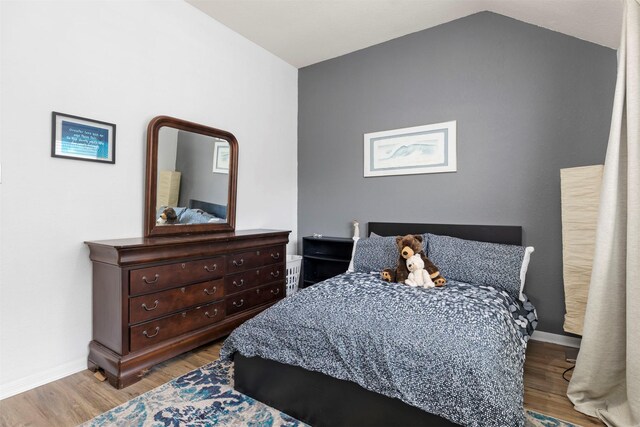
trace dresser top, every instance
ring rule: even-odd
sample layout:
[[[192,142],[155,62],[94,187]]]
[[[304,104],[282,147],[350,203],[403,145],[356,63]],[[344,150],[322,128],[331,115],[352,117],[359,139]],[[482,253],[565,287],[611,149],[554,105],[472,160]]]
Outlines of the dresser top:
[[[258,237],[263,237],[279,235],[286,233],[287,235],[291,232],[286,230],[256,229],[251,230],[237,230],[234,232],[210,233],[200,233],[189,235],[158,237],[143,237],[89,241],[84,242],[90,246],[97,245],[118,248],[125,248],[146,247],[176,245],[203,242],[221,242],[233,240],[250,239]]]
[[[122,266],[176,259],[197,258],[220,255],[244,250],[254,247],[261,247],[272,245],[287,244],[290,231],[282,230],[254,229],[256,230],[238,230],[234,232],[212,233],[204,233],[180,236],[118,239],[84,242],[90,247],[90,259],[93,261]]]

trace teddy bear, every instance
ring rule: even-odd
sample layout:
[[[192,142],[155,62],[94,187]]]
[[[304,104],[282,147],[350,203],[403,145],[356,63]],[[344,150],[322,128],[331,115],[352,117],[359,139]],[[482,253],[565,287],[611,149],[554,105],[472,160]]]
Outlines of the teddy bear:
[[[423,246],[423,235],[410,235],[396,237],[396,242],[399,253],[399,258],[398,265],[396,269],[396,274],[395,281],[399,283],[405,283],[409,275],[409,271],[406,265],[406,260],[414,255],[418,254],[424,263],[424,267],[428,273],[435,286],[438,287],[444,286],[446,282],[445,278],[440,274],[439,270],[424,253]]]
[[[163,211],[162,213],[157,220],[157,224],[174,224],[178,223],[178,217],[175,211],[172,207],[166,207]]]
[[[396,280],[396,273],[394,269],[386,268],[381,272],[381,276],[382,280],[384,280],[388,282],[395,282]]]
[[[435,286],[427,271],[424,268],[424,262],[419,254],[415,254],[406,260],[406,265],[409,272],[408,278],[405,281],[406,284],[412,287],[416,287],[420,286],[426,288],[431,288]]]

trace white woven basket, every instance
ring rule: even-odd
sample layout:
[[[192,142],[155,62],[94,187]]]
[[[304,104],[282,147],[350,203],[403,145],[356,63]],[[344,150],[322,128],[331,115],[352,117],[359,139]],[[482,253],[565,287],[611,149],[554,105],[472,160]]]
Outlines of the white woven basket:
[[[297,292],[299,284],[302,256],[298,255],[287,255],[286,260],[286,274],[287,278],[286,283],[286,296],[289,296]]]

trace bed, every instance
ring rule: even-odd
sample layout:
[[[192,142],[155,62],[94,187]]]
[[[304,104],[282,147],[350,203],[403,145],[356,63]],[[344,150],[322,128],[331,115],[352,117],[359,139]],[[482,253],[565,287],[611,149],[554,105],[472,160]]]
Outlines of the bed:
[[[222,219],[226,219],[227,215],[227,206],[214,203],[206,202],[199,200],[193,199],[189,199],[188,208],[193,209],[198,209],[203,211],[218,218]]]
[[[521,247],[522,228],[513,226],[482,226],[421,224],[369,223],[369,234],[380,235],[359,241],[354,252],[355,270],[324,281],[285,299],[236,329],[225,342],[220,357],[235,361],[235,389],[311,425],[425,426],[482,425],[524,425],[522,374],[526,344],[537,323],[535,309],[522,292],[523,280],[532,249]],[[395,235],[424,234],[427,253],[448,279],[446,287],[427,289],[387,283],[378,278],[379,265],[393,261],[388,255]],[[473,265],[487,264],[496,274],[488,276]],[[521,265],[510,264],[509,255],[521,260]],[[450,276],[459,276],[468,280],[451,280]],[[462,267],[472,271],[469,277]],[[492,286],[486,281],[501,282]]]
[[[217,223],[226,221],[226,206],[213,203],[205,202],[193,199],[190,199],[187,207],[172,207],[177,215],[177,224],[196,224]],[[157,223],[162,226],[165,222],[159,218],[166,208],[170,206],[163,205],[158,208],[156,213]]]

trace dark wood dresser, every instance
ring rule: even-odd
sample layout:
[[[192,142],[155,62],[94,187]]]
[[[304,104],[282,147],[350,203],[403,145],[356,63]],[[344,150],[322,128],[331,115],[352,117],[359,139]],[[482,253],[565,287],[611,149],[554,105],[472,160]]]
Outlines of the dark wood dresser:
[[[88,368],[94,371],[101,368],[114,388],[123,388],[139,380],[153,365],[228,334],[240,324],[284,297],[286,274],[285,270],[286,248],[289,232],[273,230],[249,230],[214,234],[203,234],[169,237],[138,238],[87,242],[93,264],[93,339],[89,345]]]

